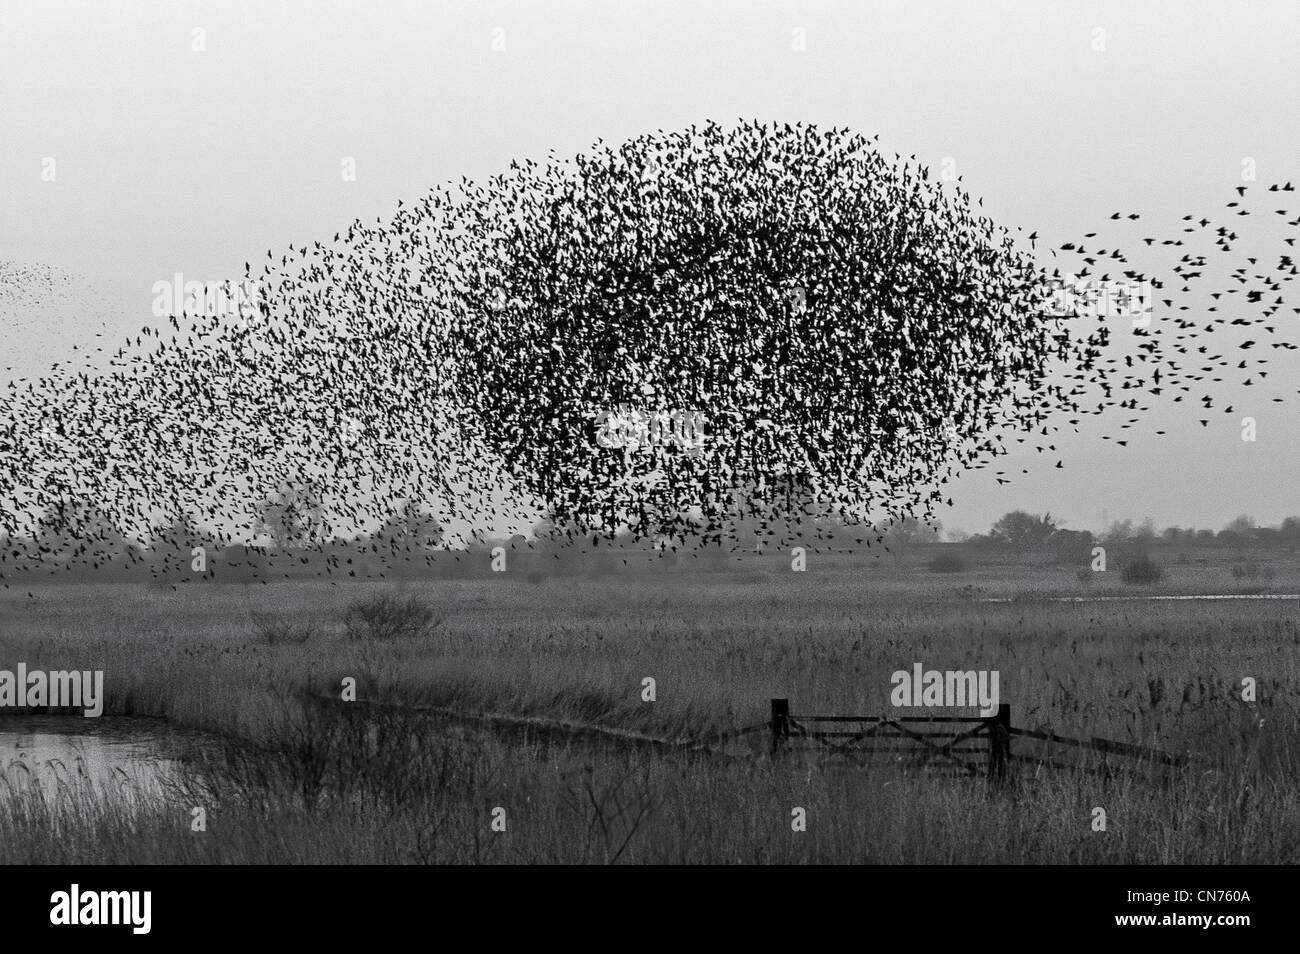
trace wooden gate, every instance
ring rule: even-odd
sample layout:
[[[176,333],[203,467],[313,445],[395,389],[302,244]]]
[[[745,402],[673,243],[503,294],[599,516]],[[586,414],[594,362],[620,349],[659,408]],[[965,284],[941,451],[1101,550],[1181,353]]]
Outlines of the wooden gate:
[[[1010,777],[1012,764],[1031,764],[1037,772],[1044,768],[1083,772],[1110,778],[1122,769],[1111,760],[1125,760],[1130,772],[1139,768],[1156,773],[1164,784],[1171,780],[1167,770],[1182,768],[1194,760],[1192,756],[1104,738],[1074,739],[1046,731],[1015,728],[1011,725],[1010,704],[1002,703],[994,716],[838,716],[791,714],[788,699],[771,699],[770,723],[772,757],[796,748],[833,756],[857,765],[880,764],[887,761],[899,768],[960,777],[984,777],[999,786]],[[1012,754],[1012,738],[1022,738],[1029,750]],[[1063,761],[1057,754],[1063,749],[1080,756],[1073,761]]]
[[[985,776],[995,784],[1005,779],[1010,758],[1011,718],[1009,704],[1001,704],[995,716],[842,716],[791,714],[788,699],[771,699],[771,748],[774,757],[804,741],[806,749],[843,758],[855,764],[878,764],[886,760],[903,769],[966,777]]]

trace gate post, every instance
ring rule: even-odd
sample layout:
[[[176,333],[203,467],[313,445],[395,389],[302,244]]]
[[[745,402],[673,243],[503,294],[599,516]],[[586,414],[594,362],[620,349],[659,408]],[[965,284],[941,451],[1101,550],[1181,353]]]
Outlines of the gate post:
[[[1010,731],[1011,727],[1010,704],[1001,703],[996,716],[986,719],[989,737],[989,751],[988,774],[990,783],[996,786],[1002,785],[1006,780],[1010,759]]]
[[[774,759],[789,734],[789,700],[772,698],[771,703],[770,729],[771,733],[771,752]]]

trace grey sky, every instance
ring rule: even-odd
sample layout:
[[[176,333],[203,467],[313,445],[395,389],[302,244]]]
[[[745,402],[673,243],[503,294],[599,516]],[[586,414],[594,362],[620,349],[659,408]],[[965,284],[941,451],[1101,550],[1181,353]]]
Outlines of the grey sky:
[[[45,263],[84,275],[84,283],[43,309],[0,309],[3,361],[17,375],[46,369],[105,326],[110,343],[150,322],[151,285],[178,272],[200,280],[234,277],[265,252],[331,235],[357,217],[373,221],[441,179],[488,176],[518,157],[571,153],[655,129],[744,117],[848,126],[937,167],[948,157],[995,222],[1035,230],[1051,244],[1103,229],[1112,210],[1135,211],[1172,236],[1183,213],[1219,210],[1241,182],[1242,159],[1255,158],[1261,183],[1300,178],[1300,6],[1293,3],[756,3],[750,2],[108,3],[5,0],[0,9],[0,259]],[[1216,528],[1243,511],[1267,523],[1300,511],[1296,361],[1276,359],[1276,389],[1223,396],[1259,422],[1257,443],[1240,441],[1240,416],[1214,412],[1202,428],[1197,406],[1163,404],[1118,448],[1099,440],[1100,422],[1057,443],[1066,466],[1028,452],[1030,475],[1000,488],[986,470],[955,484],[946,525],[980,531],[1008,508],[1050,509],[1076,528],[1099,526],[1102,513]],[[356,182],[341,179],[343,157],[356,158]],[[1300,341],[1300,319],[1288,312],[1286,339]],[[57,181],[41,180],[46,157],[56,159]],[[205,30],[206,51],[193,51],[195,27]],[[1092,48],[1101,28],[1106,49]]]

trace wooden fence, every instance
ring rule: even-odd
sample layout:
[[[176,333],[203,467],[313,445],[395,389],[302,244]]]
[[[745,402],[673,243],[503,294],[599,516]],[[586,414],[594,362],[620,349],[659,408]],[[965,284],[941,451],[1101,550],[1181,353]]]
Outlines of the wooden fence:
[[[1012,777],[1012,766],[1022,764],[1107,775],[1112,769],[1105,759],[1114,756],[1146,761],[1157,766],[1181,767],[1189,758],[1138,745],[1097,738],[1082,740],[1011,726],[1011,705],[1002,703],[994,716],[836,716],[792,714],[788,699],[772,699],[769,722],[691,738],[664,738],[633,731],[541,718],[489,713],[464,713],[457,709],[366,700],[344,703],[335,695],[303,691],[303,702],[312,707],[432,716],[538,740],[552,739],[652,749],[662,753],[701,755],[748,762],[762,750],[735,753],[733,745],[751,733],[769,731],[772,758],[799,748],[799,742],[818,754],[839,756],[859,765],[879,762],[882,755],[894,755],[893,765],[970,778],[984,777],[999,786]],[[1079,752],[1100,753],[1101,766],[1062,762],[1040,750],[1060,746]],[[1012,751],[1015,738],[1038,744],[1039,752]]]
[[[1011,775],[1011,766],[1017,763],[1109,775],[1108,755],[1149,761],[1153,765],[1177,767],[1187,764],[1187,757],[1151,748],[1094,737],[1085,741],[1038,730],[1018,729],[1011,725],[1011,706],[1003,702],[994,716],[839,716],[792,714],[788,699],[771,699],[770,732],[773,758],[804,740],[818,753],[842,757],[860,764],[878,762],[881,755],[892,755],[895,765],[965,777],[985,776],[993,786],[1004,784]],[[1101,766],[1066,763],[1041,750],[1053,745],[1102,754]],[[1036,753],[1012,752],[1012,742],[1016,737],[1041,742]]]

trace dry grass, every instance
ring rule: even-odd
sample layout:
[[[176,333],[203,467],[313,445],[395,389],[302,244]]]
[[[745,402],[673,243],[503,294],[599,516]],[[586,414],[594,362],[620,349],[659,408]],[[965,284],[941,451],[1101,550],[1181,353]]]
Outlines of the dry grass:
[[[1,860],[226,861],[619,861],[789,861],[1153,863],[1293,862],[1300,859],[1300,743],[1296,743],[1300,630],[1290,603],[972,603],[921,567],[897,572],[761,573],[761,584],[673,573],[638,579],[452,581],[405,587],[290,583],[246,588],[197,583],[174,592],[122,587],[45,587],[0,600],[0,643],[6,659],[40,668],[105,669],[106,714],[158,715],[234,739],[216,763],[210,754],[180,790],[136,799],[0,797]],[[1162,788],[1137,775],[1106,782],[1052,773],[991,800],[980,785],[902,776],[886,771],[835,774],[799,760],[732,764],[509,740],[406,717],[378,721],[340,714],[307,716],[295,702],[304,685],[335,694],[345,676],[357,678],[360,696],[580,720],[677,737],[764,721],[771,696],[789,697],[794,710],[876,713],[887,709],[891,673],[917,662],[936,669],[997,669],[1016,725],[1193,751],[1206,760]],[[350,641],[343,622],[353,601],[386,594],[436,603],[442,620],[436,635]],[[254,613],[327,621],[305,646],[259,636]],[[1084,591],[1069,569],[1014,583],[1030,594],[1066,585]],[[211,805],[207,833],[189,832],[189,806]],[[995,592],[1008,583],[974,571],[961,577]],[[793,806],[808,808],[808,832],[789,830]],[[507,809],[507,832],[489,831],[491,808]],[[1090,811],[1104,806],[1110,830],[1091,832]],[[1245,675],[1259,683],[1259,702],[1240,700]],[[641,680],[656,679],[657,702],[641,701]],[[1173,565],[1165,585],[1183,586]]]

